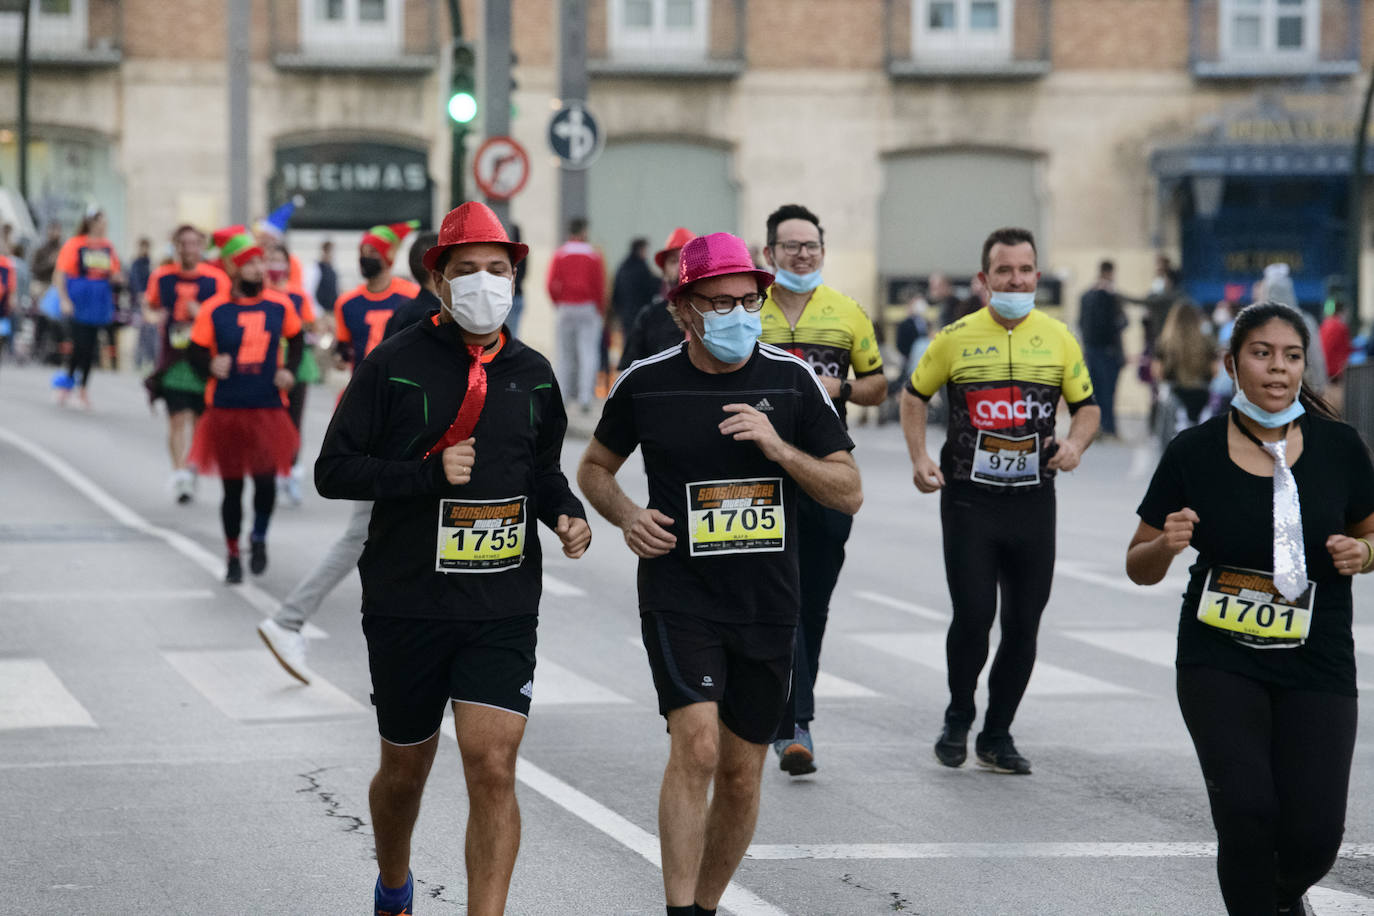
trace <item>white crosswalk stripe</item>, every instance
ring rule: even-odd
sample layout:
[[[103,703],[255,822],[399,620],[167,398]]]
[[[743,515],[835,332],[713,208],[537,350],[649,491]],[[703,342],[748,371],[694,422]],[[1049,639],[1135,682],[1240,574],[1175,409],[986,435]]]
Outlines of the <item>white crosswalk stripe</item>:
[[[96,724],[87,710],[68,690],[61,680],[43,660],[34,658],[0,659],[0,730],[36,728],[80,727],[93,728]]]
[[[161,654],[177,672],[227,717],[242,722],[249,722],[320,718],[364,713],[366,708],[316,674],[308,686],[300,684],[285,674],[274,658],[260,647],[253,649],[165,651]]]

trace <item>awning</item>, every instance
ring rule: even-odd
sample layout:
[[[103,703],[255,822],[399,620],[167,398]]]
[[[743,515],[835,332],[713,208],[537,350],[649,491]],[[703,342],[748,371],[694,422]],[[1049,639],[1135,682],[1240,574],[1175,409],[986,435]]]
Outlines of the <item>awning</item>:
[[[1160,179],[1174,179],[1196,176],[1289,177],[1348,177],[1352,169],[1353,149],[1347,145],[1292,144],[1279,146],[1226,144],[1220,145],[1175,147],[1158,150],[1151,155],[1151,170]],[[1366,151],[1365,172],[1374,176],[1374,144]]]

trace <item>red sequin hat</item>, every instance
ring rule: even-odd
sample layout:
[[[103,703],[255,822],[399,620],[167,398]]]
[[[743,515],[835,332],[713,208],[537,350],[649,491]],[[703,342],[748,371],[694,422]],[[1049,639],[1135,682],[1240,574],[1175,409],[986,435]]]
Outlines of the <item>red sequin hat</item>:
[[[755,266],[744,240],[728,233],[719,232],[694,238],[686,243],[682,250],[679,263],[678,284],[667,294],[670,300],[677,300],[690,285],[700,280],[725,275],[748,274],[756,280],[760,294],[774,282],[774,275]]]
[[[696,236],[692,232],[682,227],[676,227],[664,244],[662,249],[655,254],[654,260],[660,270],[664,270],[664,262],[670,253],[683,247]]]
[[[512,266],[523,260],[529,251],[528,246],[510,240],[504,227],[494,212],[482,202],[468,201],[449,212],[443,220],[436,244],[425,252],[422,260],[425,267],[434,271],[439,258],[447,249],[458,245],[480,243],[497,244],[506,247],[511,257]]]

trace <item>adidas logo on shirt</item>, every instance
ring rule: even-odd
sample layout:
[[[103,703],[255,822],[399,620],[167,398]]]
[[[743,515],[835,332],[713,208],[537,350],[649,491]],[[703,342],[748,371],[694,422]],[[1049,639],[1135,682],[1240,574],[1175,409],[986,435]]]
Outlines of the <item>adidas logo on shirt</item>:
[[[530,680],[520,689],[520,693],[528,698],[532,699],[533,685],[532,680]]]
[[[758,403],[754,405],[754,409],[761,412],[772,412],[773,408],[768,399],[765,397],[758,402]]]

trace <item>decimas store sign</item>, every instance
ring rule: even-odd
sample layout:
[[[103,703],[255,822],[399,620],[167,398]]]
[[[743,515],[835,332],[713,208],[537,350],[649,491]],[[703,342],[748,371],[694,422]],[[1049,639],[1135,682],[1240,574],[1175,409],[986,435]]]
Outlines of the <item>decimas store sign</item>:
[[[423,229],[431,225],[434,185],[428,173],[428,150],[394,143],[359,141],[333,141],[278,145],[275,152],[275,167],[267,195],[270,201],[284,201],[298,194],[305,198],[305,205],[296,211],[290,227],[304,229],[342,229],[419,219]]]

